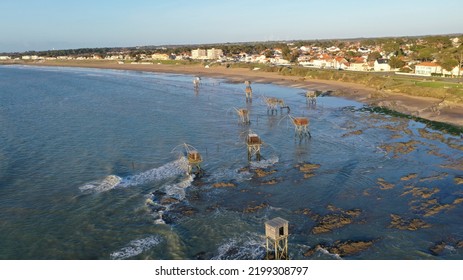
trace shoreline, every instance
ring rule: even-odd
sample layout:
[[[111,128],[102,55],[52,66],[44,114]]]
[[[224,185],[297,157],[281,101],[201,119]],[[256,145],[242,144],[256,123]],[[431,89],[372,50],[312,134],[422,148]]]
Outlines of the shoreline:
[[[463,105],[451,103],[437,98],[423,97],[413,96],[394,92],[380,91],[359,84],[329,80],[324,80],[310,79],[294,76],[285,76],[277,73],[265,72],[243,68],[227,68],[223,66],[213,66],[206,68],[200,64],[196,65],[164,64],[119,64],[114,61],[46,61],[39,63],[20,63],[20,65],[41,66],[74,67],[125,70],[166,73],[173,73],[200,76],[205,76],[217,78],[222,78],[230,81],[243,83],[243,92],[244,90],[244,81],[249,80],[253,83],[268,83],[307,90],[333,91],[335,96],[337,96],[357,101],[373,107],[381,107],[414,117],[432,121],[445,123],[456,126],[463,130]]]

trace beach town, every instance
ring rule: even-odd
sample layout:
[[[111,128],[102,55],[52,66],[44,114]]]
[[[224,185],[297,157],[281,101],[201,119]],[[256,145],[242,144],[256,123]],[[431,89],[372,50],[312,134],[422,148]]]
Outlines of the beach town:
[[[0,54],[0,64],[23,64],[47,66],[60,66],[89,67],[176,73],[220,77],[239,82],[250,80],[282,84],[289,86],[315,90],[330,90],[335,94],[371,105],[385,108],[412,116],[463,127],[463,96],[462,74],[463,52],[463,36],[440,35],[436,36],[340,40],[306,41],[227,44],[192,46],[154,46],[112,49],[108,48],[80,49]]]

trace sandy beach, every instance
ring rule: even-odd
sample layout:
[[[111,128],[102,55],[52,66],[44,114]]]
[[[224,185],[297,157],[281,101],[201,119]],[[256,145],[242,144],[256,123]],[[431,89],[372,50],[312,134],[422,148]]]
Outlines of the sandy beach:
[[[384,107],[405,114],[411,115],[429,120],[451,124],[463,128],[463,105],[451,103],[436,98],[418,97],[394,92],[380,91],[358,84],[327,80],[321,80],[302,78],[294,76],[284,76],[277,73],[266,72],[241,68],[227,68],[224,66],[214,66],[207,68],[201,65],[142,64],[119,64],[113,61],[46,61],[39,63],[35,63],[31,65],[45,66],[84,67],[141,71],[186,74],[198,76],[207,76],[227,79],[233,82],[243,82],[248,79],[253,83],[270,83],[307,90],[317,90],[326,91],[331,90],[335,95],[354,100],[373,106],[377,106]]]

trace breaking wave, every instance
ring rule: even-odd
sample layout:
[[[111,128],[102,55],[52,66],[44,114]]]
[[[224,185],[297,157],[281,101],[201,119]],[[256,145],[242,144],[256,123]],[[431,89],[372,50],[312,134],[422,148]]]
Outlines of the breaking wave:
[[[186,179],[176,184],[168,185],[165,187],[166,195],[173,197],[181,201],[185,199],[185,189],[190,186],[194,179],[194,175],[189,175]]]
[[[180,159],[170,162],[162,166],[155,168],[149,170],[135,175],[129,176],[122,178],[116,175],[110,175],[101,180],[92,181],[78,188],[84,192],[103,192],[108,191],[117,187],[128,187],[140,185],[145,184],[151,182],[160,181],[165,179],[174,177],[185,173],[188,167],[188,162],[185,157],[181,157]]]
[[[259,161],[254,161],[250,162],[250,167],[253,168],[267,168],[279,162],[279,157],[277,156],[273,156],[268,159]]]
[[[228,240],[217,249],[217,255],[211,258],[214,260],[261,260],[265,258],[266,250],[264,246],[265,242],[265,238],[263,236],[248,232],[244,237],[232,238]]]
[[[149,170],[142,173],[124,178],[120,183],[121,187],[127,187],[139,185],[144,184],[149,182],[158,181],[172,177],[180,175],[185,173],[188,167],[188,162],[185,157],[181,157],[181,158],[175,161],[166,164],[160,167]]]
[[[88,183],[83,186],[79,187],[80,190],[84,192],[86,191],[95,192],[104,192],[112,189],[118,185],[119,185],[122,180],[122,178],[118,176],[114,175],[110,175],[101,180],[95,181]]]
[[[164,214],[169,212],[177,204],[181,202],[186,199],[186,194],[185,190],[190,186],[193,181],[195,177],[194,175],[188,175],[185,179],[178,183],[174,184],[170,184],[163,187],[158,191],[151,194],[149,196],[145,202],[145,205],[151,209],[155,224],[166,224]]]
[[[138,255],[154,247],[163,241],[159,236],[154,235],[141,239],[133,240],[126,246],[119,250],[110,254],[110,258],[114,260],[121,259],[125,259],[133,257]]]

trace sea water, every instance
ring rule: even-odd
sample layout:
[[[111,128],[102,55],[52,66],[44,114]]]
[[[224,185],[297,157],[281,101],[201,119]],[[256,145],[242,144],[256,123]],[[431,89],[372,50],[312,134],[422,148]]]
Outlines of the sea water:
[[[463,212],[463,148],[460,137],[437,131],[412,120],[364,110],[362,104],[328,95],[319,97],[315,106],[307,103],[302,89],[252,83],[254,99],[246,104],[243,83],[230,83],[225,80],[203,77],[198,91],[193,88],[193,76],[129,71],[48,67],[2,66],[0,70],[0,259],[261,259],[265,257],[265,222],[278,216],[289,221],[289,256],[293,259],[463,259]],[[297,138],[286,109],[273,114],[267,111],[263,97],[281,97],[291,109],[290,117],[304,116],[310,119],[311,138]],[[204,176],[188,175],[185,154],[182,148],[186,142],[202,154]],[[251,131],[258,134],[263,141],[261,161],[248,160],[244,137]],[[352,254],[341,254],[329,249],[337,244],[357,241],[372,242],[369,247]],[[251,125],[241,125],[234,108],[249,108]],[[327,231],[316,230],[327,225],[330,217],[335,219]]]

